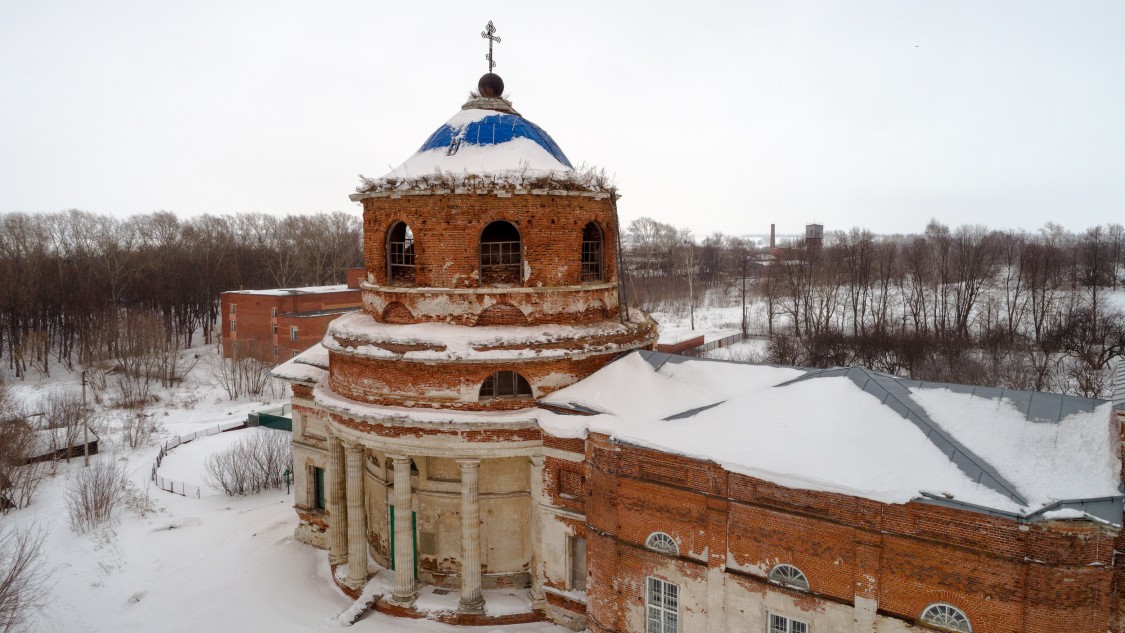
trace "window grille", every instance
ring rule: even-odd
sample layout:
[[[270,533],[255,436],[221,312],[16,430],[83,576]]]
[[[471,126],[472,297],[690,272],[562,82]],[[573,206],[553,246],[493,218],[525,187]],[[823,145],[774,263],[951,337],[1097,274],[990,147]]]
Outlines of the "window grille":
[[[488,225],[482,233],[480,240],[480,277],[482,285],[519,284],[522,278],[522,243],[518,229],[510,223],[501,221]]]
[[[581,247],[581,272],[580,281],[585,282],[598,282],[603,280],[603,243],[601,230],[593,223],[588,223],[583,230],[583,239]]]
[[[278,333],[278,326],[275,322],[273,325],[272,323],[272,330],[275,335]]]
[[[415,283],[416,275],[415,252],[413,235],[409,226],[402,222],[396,222],[388,233],[387,248],[387,256],[388,278],[391,283]]]
[[[271,309],[271,316],[275,319],[278,315],[278,308],[274,307],[272,308]]]
[[[771,613],[769,616],[769,633],[808,633],[809,628],[807,623]]]
[[[971,633],[972,627],[966,614],[956,607],[945,603],[936,603],[927,607],[922,614],[920,620],[924,623],[942,630],[958,633]]]
[[[234,303],[230,304],[230,314],[236,314],[236,304],[232,304]]]
[[[275,346],[273,348],[273,354],[275,357],[279,356],[279,347]]]
[[[236,330],[236,322],[232,320],[230,324],[230,330],[231,332],[235,332]]]
[[[781,564],[776,566],[769,572],[768,579],[773,582],[792,588],[807,591],[809,590],[809,584],[806,576],[797,568],[791,565],[785,564]]]
[[[679,549],[677,544],[673,538],[667,534],[662,532],[653,532],[646,540],[645,546],[652,550],[676,556],[679,556]]]
[[[297,356],[299,352],[296,350],[291,350],[291,357],[295,357]]]
[[[291,341],[298,341],[298,326],[291,326],[290,331]]]
[[[512,371],[499,371],[488,377],[482,384],[479,395],[479,399],[504,398],[515,398],[532,397],[531,387],[525,378],[516,372]]]
[[[678,633],[678,585],[670,583],[654,577],[647,577],[646,604],[647,620],[646,633]]]

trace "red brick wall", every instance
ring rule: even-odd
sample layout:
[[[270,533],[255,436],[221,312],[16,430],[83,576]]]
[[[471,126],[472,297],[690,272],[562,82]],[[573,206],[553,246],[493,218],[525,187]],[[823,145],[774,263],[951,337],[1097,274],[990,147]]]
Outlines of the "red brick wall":
[[[456,398],[463,388],[475,397],[485,379],[496,371],[507,370],[517,371],[531,384],[534,397],[538,398],[565,386],[553,377],[551,383],[543,383],[548,376],[571,375],[574,382],[591,374],[615,358],[616,352],[577,358],[568,357],[543,360],[524,360],[506,363],[488,362],[429,363],[403,360],[399,358],[373,359],[331,352],[330,359],[332,369],[329,384],[333,392],[358,401],[389,406],[411,406],[453,408],[467,410],[498,410],[524,408],[534,405],[531,399],[495,399],[463,402]],[[426,394],[438,390],[452,394],[445,398]]]
[[[314,293],[299,295],[279,295],[225,292],[220,295],[224,357],[231,357],[231,342],[238,340],[244,354],[251,344],[256,352],[273,358],[273,347],[278,347],[277,361],[281,362],[319,342],[326,332],[328,324],[340,314],[318,316],[287,316],[286,313],[307,312],[353,307],[358,308],[361,304],[360,291],[352,289],[340,292]],[[298,326],[298,341],[292,341],[289,328],[292,324]],[[238,323],[235,332],[231,331],[231,321]],[[233,303],[237,308],[233,315],[229,308]],[[272,332],[275,322],[278,327],[277,333]],[[274,317],[273,312],[276,307],[278,316]]]
[[[522,284],[529,287],[575,285],[580,283],[581,242],[583,229],[588,222],[598,223],[603,235],[603,280],[616,281],[616,238],[611,200],[575,195],[570,196],[518,194],[502,197],[492,194],[469,194],[413,195],[396,198],[370,198],[363,200],[365,263],[376,284],[387,285],[386,237],[394,221],[405,221],[413,232],[417,271],[416,285],[426,287],[461,288],[478,287],[479,235],[489,223],[499,220],[509,221],[519,229],[523,246],[523,257],[531,269],[530,277]]]
[[[814,613],[822,600],[851,605],[857,594],[878,599],[879,614],[912,622],[933,602],[948,602],[966,610],[977,633],[1121,630],[1114,594],[1114,548],[1118,530],[1090,522],[1049,522],[1024,525],[1000,517],[922,503],[890,505],[843,495],[794,489],[723,470],[715,464],[609,442],[605,436],[593,433],[587,444],[588,494],[586,505],[588,562],[593,580],[588,598],[593,631],[625,631],[628,610],[642,608],[643,578],[655,568],[673,563],[684,583],[698,582],[708,566],[723,566],[728,551],[733,563],[727,574],[749,590],[793,592],[760,582],[761,574],[777,563],[794,564],[808,576],[813,595],[803,604]],[[653,531],[665,531],[680,543],[680,557],[673,559],[644,549],[644,540]]]

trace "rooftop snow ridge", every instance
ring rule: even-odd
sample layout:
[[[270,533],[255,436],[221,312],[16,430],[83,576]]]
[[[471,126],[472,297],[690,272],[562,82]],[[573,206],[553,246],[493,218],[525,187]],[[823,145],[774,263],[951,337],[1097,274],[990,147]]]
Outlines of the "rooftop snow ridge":
[[[535,169],[528,163],[516,163],[511,168],[477,172],[467,168],[455,169],[435,165],[424,171],[406,172],[393,171],[379,178],[370,178],[360,175],[361,183],[351,197],[352,201],[373,195],[430,195],[506,193],[540,195],[617,194],[617,187],[603,169],[582,164],[578,168],[564,171]]]
[[[1003,478],[992,465],[943,430],[930,418],[925,409],[913,401],[910,390],[901,384],[896,377],[859,367],[811,370],[805,375],[776,386],[781,387],[806,380],[823,377],[843,376],[848,378],[864,391],[877,398],[880,402],[917,426],[925,436],[971,479],[1007,496],[1021,505],[1026,506],[1030,504],[1014,485]]]
[[[1069,396],[913,381],[862,368],[813,369],[695,358],[641,350],[622,355],[586,379],[541,398],[540,427],[558,437],[584,437],[591,432],[603,433],[620,442],[715,461],[728,470],[799,489],[834,491],[887,503],[932,502],[1024,521],[1058,518],[1054,510],[1067,509],[1119,525],[1123,501],[1116,429],[1111,402]]]

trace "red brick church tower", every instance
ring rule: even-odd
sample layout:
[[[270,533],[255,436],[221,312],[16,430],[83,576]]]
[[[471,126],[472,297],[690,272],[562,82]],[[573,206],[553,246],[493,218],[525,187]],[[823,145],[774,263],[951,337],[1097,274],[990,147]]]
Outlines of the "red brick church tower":
[[[381,179],[366,179],[352,199],[363,205],[366,277],[362,284],[363,310],[334,320],[322,343],[274,372],[293,383],[296,504],[301,520],[297,537],[328,549],[337,582],[351,594],[378,592],[380,610],[467,623],[485,623],[544,618],[548,610],[542,569],[545,547],[537,509],[543,500],[544,435],[536,420],[536,400],[589,376],[625,351],[654,346],[657,327],[645,314],[621,309],[616,191],[599,172],[576,170],[549,134],[520,115],[504,97],[502,79],[490,72],[458,113],[432,134],[415,155]],[[496,613],[485,601],[491,589],[509,590],[526,599],[526,608]],[[432,606],[435,588],[458,599],[444,608]],[[368,568],[368,553],[382,569]]]

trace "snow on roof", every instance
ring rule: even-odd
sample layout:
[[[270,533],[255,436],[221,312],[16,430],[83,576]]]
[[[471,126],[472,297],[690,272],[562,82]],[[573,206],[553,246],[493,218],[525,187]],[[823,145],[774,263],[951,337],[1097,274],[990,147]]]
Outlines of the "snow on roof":
[[[539,412],[529,400],[529,408],[498,411],[466,411],[451,409],[429,409],[418,407],[402,407],[375,405],[350,399],[334,392],[322,383],[314,389],[314,399],[318,405],[358,419],[376,420],[382,424],[425,425],[482,425],[503,426],[535,424]]]
[[[442,323],[396,324],[380,323],[364,312],[354,312],[340,317],[330,323],[323,343],[329,351],[356,354],[377,358],[404,358],[412,360],[502,360],[539,359],[573,356],[575,352],[570,343],[593,336],[625,335],[647,325],[643,322],[624,325],[616,321],[580,326],[549,324],[530,326],[482,326],[472,327]],[[624,349],[613,343],[588,347],[586,351],[600,353]],[[401,352],[391,351],[379,345],[416,347],[420,349]]]
[[[720,462],[726,469],[796,488],[837,492],[894,504],[925,498],[964,504],[1024,516],[1059,507],[1059,501],[1112,499],[1120,523],[1121,473],[1109,403],[1058,395],[1069,402],[1054,409],[1069,412],[1054,421],[1038,421],[1020,401],[1027,392],[976,392],[903,380],[858,368],[824,371],[697,359],[640,351],[624,356],[589,377],[540,400],[547,405],[604,412],[593,416],[573,416],[544,412],[539,423],[551,435],[578,438],[593,430],[633,444]]]
[[[274,367],[270,373],[274,377],[289,381],[305,383],[316,383],[328,375],[328,351],[319,343],[300,354]]]
[[[460,111],[431,135],[417,152],[382,178],[416,178],[437,173],[471,174],[512,172],[534,172],[545,174],[552,172],[573,172],[574,168],[557,144],[545,131],[519,115],[480,109],[467,109]]]
[[[292,288],[260,289],[261,290],[237,290],[227,291],[222,294],[239,294],[273,296],[285,296],[299,294],[315,294],[341,292],[349,290],[348,284],[337,284],[339,285],[315,286]]]

